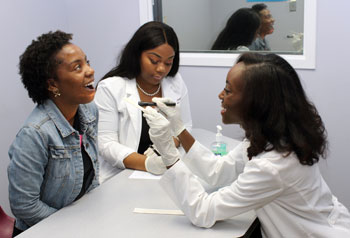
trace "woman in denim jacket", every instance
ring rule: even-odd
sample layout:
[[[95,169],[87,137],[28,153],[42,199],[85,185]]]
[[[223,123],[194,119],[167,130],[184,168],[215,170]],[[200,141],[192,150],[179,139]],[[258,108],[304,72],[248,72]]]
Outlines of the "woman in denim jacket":
[[[90,66],[85,54],[79,47],[71,43],[72,35],[59,31],[43,34],[31,43],[20,58],[19,70],[24,86],[27,90],[31,99],[38,104],[34,109],[17,135],[9,150],[10,162],[8,169],[9,187],[9,198],[12,211],[16,218],[16,222],[14,230],[14,236],[76,200],[92,189],[98,186],[97,135],[98,110],[92,102],[95,94],[94,84],[94,71]]]

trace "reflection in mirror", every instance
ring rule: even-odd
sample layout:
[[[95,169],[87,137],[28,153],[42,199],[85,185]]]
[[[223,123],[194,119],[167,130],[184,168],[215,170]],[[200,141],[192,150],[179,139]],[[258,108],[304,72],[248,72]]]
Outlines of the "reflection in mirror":
[[[258,31],[257,36],[253,43],[249,48],[251,50],[263,50],[270,51],[271,49],[267,39],[266,40],[266,36],[272,34],[274,31],[274,23],[275,21],[270,12],[267,5],[263,3],[254,4],[251,8],[259,15],[261,23]]]
[[[178,35],[182,52],[210,52],[215,41],[220,33],[224,28],[229,18],[240,8],[250,8],[255,4],[246,0],[222,0],[218,1],[212,0],[155,0],[154,15],[156,20],[160,20],[172,26]],[[288,1],[266,2],[267,8],[273,17],[274,23],[274,29],[273,34],[266,35],[264,39],[268,40],[271,51],[286,54],[303,54],[304,16],[304,0],[297,0],[293,1]],[[269,18],[269,13],[265,11],[261,11],[262,19],[262,24],[265,18]],[[231,50],[236,47],[230,47],[227,49]],[[247,27],[247,22],[242,24]]]
[[[188,66],[202,66],[231,67],[237,59],[240,52],[236,51],[218,51],[208,50],[217,35],[225,24],[225,20],[221,20],[221,24],[216,24],[222,16],[229,17],[233,9],[221,9],[223,11],[214,17],[208,12],[204,12],[204,9],[216,8],[217,2],[227,2],[227,0],[213,1],[215,0],[193,0],[187,1],[183,0],[169,1],[169,3],[175,4],[174,9],[180,9],[175,5],[186,3],[191,4],[188,8],[182,7],[175,16],[177,18],[183,18],[186,16],[192,16],[192,18],[186,20],[184,25],[175,25],[178,35],[181,34],[181,65]],[[290,15],[288,14],[280,14],[276,8],[278,5],[286,3],[269,3],[269,9],[272,13],[276,21],[274,34],[267,36],[273,52],[278,54],[288,61],[295,69],[315,69],[316,65],[316,18],[317,0],[287,0],[291,3],[283,6],[285,7],[283,11],[292,14],[295,7],[297,16],[284,18],[283,15]],[[158,11],[153,7],[163,0],[139,0],[140,20],[140,26],[146,22],[154,19],[163,20],[162,14],[159,19],[153,17]],[[207,14],[205,20],[201,19],[203,27],[193,30],[189,30],[187,26],[190,22],[199,22],[197,15],[203,15]],[[254,3],[248,3],[242,0],[230,0],[230,2],[240,2],[245,4],[241,6],[250,6]],[[215,34],[210,35],[211,29],[216,30]],[[281,27],[286,23],[292,27]],[[165,23],[171,17],[164,17]],[[303,22],[302,26],[297,24]],[[194,45],[190,42],[197,42]],[[187,33],[190,37],[185,37]],[[192,34],[194,30],[196,34]]]
[[[257,38],[258,32],[261,28],[260,17],[256,11],[250,8],[240,8],[232,14],[232,16],[228,19],[226,24],[224,28],[218,35],[211,49],[212,50],[228,50],[249,51],[249,47],[253,42]]]

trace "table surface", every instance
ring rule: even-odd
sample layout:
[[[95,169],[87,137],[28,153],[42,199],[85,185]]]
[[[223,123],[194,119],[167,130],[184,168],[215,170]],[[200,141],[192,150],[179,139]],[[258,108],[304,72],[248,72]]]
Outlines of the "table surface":
[[[130,179],[129,176],[135,171],[126,169],[115,176],[84,196],[79,200],[53,214],[21,234],[18,238],[29,237],[38,238],[43,237],[58,238],[81,237],[87,238],[92,237],[150,237],[154,238],[163,237],[239,237],[244,235],[253,222],[256,217],[254,210],[249,212],[227,220],[218,222],[210,229],[200,228],[192,225],[188,218],[182,215],[141,214],[132,212],[135,208],[177,210],[178,209],[173,202],[161,188],[157,179]],[[193,129],[192,133],[202,144],[207,145],[215,140],[215,133],[200,129]],[[238,144],[238,141],[225,137],[223,138],[228,144],[229,150]]]

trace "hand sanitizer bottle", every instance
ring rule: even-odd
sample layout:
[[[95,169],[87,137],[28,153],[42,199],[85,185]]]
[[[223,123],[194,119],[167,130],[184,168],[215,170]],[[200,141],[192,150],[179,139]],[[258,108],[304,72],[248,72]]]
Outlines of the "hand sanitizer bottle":
[[[217,125],[217,129],[216,138],[215,142],[212,143],[211,148],[212,152],[216,155],[218,155],[222,156],[227,154],[226,147],[226,143],[222,141],[222,136],[221,132],[222,128],[220,125]]]

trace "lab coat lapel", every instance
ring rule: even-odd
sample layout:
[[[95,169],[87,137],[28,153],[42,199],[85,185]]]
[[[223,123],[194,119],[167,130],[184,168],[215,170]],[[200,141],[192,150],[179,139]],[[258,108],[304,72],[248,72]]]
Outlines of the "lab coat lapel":
[[[135,130],[135,134],[137,135],[141,130],[142,121],[141,120],[141,111],[137,108],[129,103],[125,102],[126,103],[126,107],[130,117],[130,119]],[[131,80],[127,80],[126,83],[126,97],[130,99],[136,103],[138,103],[140,99],[139,96],[138,92],[137,91],[135,78]]]

